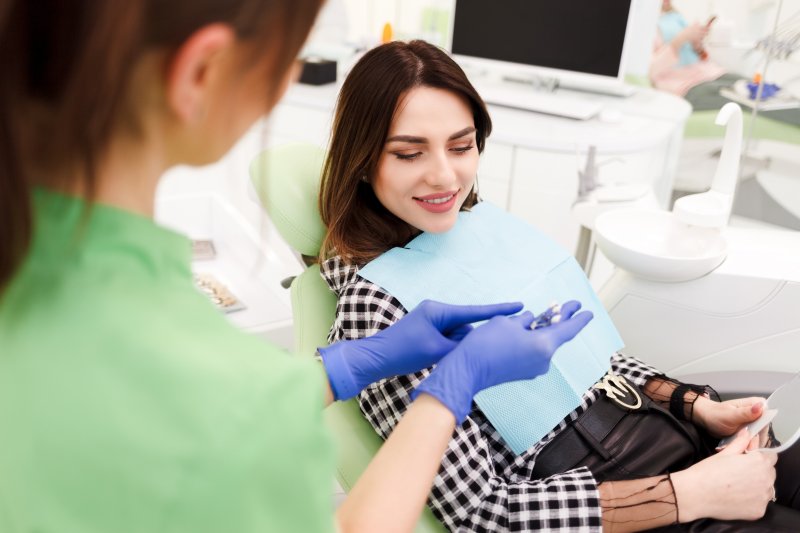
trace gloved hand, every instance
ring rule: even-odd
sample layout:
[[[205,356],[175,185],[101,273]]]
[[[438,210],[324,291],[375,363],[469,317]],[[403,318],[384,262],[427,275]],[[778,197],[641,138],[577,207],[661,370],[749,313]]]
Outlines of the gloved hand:
[[[412,373],[431,366],[452,350],[472,329],[470,323],[485,320],[497,315],[506,315],[518,312],[522,309],[522,303],[507,303],[490,305],[460,306],[425,300],[395,324],[367,338],[336,343],[318,350],[321,355],[335,399],[344,400],[353,397],[368,385],[387,377]]]
[[[547,372],[552,357],[558,347],[575,337],[593,317],[593,313],[586,311],[576,314],[581,305],[578,301],[569,301],[561,307],[561,322],[534,330],[529,329],[534,317],[532,313],[526,312],[514,317],[498,316],[468,334],[454,350],[443,358],[432,372],[412,394],[412,399],[424,392],[438,399],[452,411],[460,425],[469,413],[474,395],[486,388],[510,381],[532,379]]]

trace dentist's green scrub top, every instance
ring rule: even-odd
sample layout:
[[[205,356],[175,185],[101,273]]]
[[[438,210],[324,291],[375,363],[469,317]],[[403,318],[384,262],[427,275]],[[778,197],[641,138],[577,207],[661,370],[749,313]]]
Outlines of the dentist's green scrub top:
[[[207,532],[222,533],[331,531],[333,527],[332,454],[322,419],[323,372],[318,363],[301,360],[235,329],[191,284],[189,240],[155,225],[152,220],[106,206],[95,206],[80,237],[82,201],[37,190],[35,197],[35,236],[28,257],[5,294],[0,297],[0,533],[50,533]]]

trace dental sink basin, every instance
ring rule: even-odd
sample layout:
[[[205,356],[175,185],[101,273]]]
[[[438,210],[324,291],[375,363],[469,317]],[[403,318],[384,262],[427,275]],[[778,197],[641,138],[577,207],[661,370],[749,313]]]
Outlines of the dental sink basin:
[[[725,141],[717,170],[710,191],[678,198],[671,211],[643,208],[606,211],[594,220],[594,234],[598,247],[618,267],[601,289],[599,295],[625,343],[625,351],[673,377],[692,383],[711,383],[718,391],[736,396],[767,393],[800,371],[800,304],[800,232],[767,229],[729,227],[728,221],[738,175],[742,133],[741,109],[729,102],[718,114],[717,123],[726,126]]]
[[[622,209],[601,214],[595,221],[595,238],[600,249],[611,262],[639,277],[655,281],[668,282],[686,281],[698,278],[712,271],[724,261],[727,251],[726,243],[719,228],[704,228],[685,224],[667,211],[646,209]]]
[[[722,264],[726,257],[728,247],[724,236],[729,218],[739,171],[742,136],[742,112],[738,105],[729,102],[718,113],[715,123],[726,126],[725,140],[710,191],[678,198],[671,211],[651,209],[625,209],[603,213],[595,221],[595,236],[598,246],[611,262],[634,275],[647,280],[666,282],[686,282],[707,275]]]

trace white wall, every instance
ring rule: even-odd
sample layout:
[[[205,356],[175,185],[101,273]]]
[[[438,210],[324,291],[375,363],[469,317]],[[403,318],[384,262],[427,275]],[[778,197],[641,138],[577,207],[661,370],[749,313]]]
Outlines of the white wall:
[[[656,34],[656,27],[661,7],[661,0],[634,0],[631,17],[633,17],[630,33],[627,37],[628,44],[625,68],[627,74],[643,78],[647,77]]]
[[[704,22],[714,15],[718,17],[717,22],[723,22],[728,21],[733,23],[735,39],[741,41],[753,41],[765,36],[772,31],[779,0],[672,0],[673,6],[684,15],[687,20]],[[786,20],[792,15],[800,12],[800,0],[783,0],[780,21]]]
[[[328,0],[320,17],[318,29],[312,35],[312,40],[317,39],[326,40],[332,33],[323,29],[335,24],[339,25],[342,20],[346,21],[343,27],[337,28],[336,36],[343,38],[345,42],[359,46],[373,46],[379,43],[384,25],[389,22],[393,28],[395,38],[400,39],[422,38],[443,46],[447,44],[447,31],[441,31],[447,24],[437,24],[443,14],[446,18],[453,11],[454,0]]]

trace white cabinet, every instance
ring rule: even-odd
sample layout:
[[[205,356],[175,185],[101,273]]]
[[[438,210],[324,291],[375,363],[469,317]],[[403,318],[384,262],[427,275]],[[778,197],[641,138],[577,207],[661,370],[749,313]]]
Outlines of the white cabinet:
[[[508,208],[510,187],[513,166],[514,146],[493,142],[488,139],[481,157],[477,175],[479,192],[481,198],[506,209]]]

